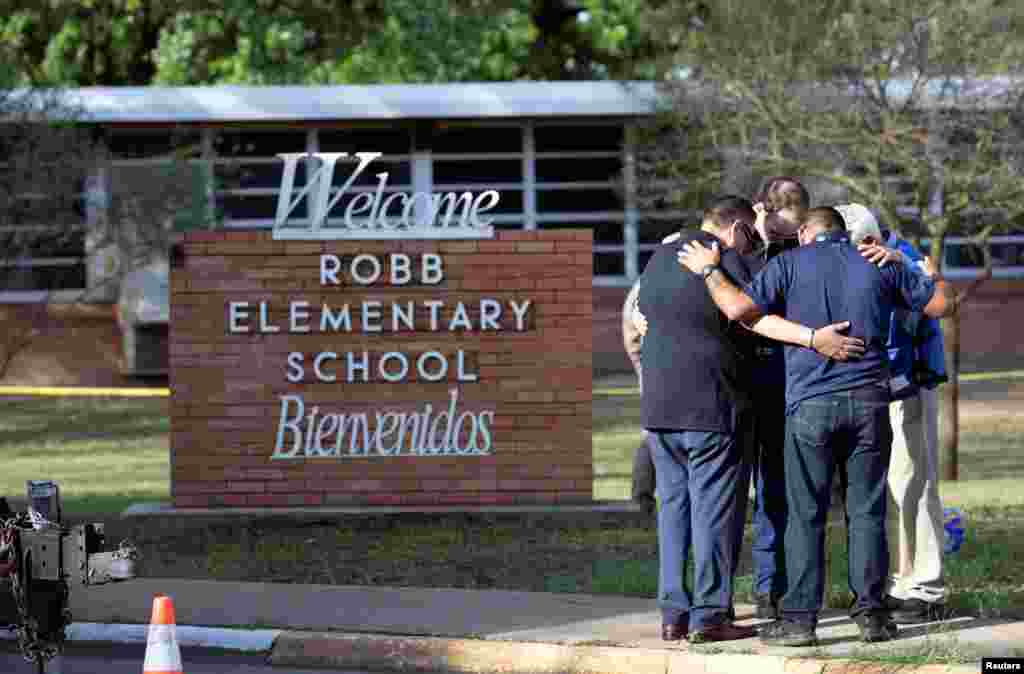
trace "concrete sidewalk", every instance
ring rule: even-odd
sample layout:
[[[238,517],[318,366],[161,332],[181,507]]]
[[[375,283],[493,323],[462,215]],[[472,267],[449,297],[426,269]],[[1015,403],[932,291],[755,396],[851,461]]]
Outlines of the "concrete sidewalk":
[[[666,644],[660,640],[660,617],[653,600],[604,596],[495,591],[332,586],[142,579],[124,583],[75,590],[70,601],[75,622],[145,625],[149,620],[153,596],[162,593],[173,597],[178,625],[279,630],[270,655],[272,663],[284,665],[410,671],[493,672],[666,672],[698,667],[705,671],[725,672],[773,669],[779,672],[820,671],[823,658],[870,658],[885,654],[959,654],[979,664],[981,656],[1024,655],[1024,623],[966,618],[900,629],[900,638],[887,644],[861,644],[856,626],[841,612],[833,611],[823,616],[818,632],[819,648],[766,648],[756,639],[700,646]],[[880,663],[858,662],[856,671],[879,671]],[[753,607],[739,606],[740,621],[750,621]],[[951,669],[979,671],[978,664]]]

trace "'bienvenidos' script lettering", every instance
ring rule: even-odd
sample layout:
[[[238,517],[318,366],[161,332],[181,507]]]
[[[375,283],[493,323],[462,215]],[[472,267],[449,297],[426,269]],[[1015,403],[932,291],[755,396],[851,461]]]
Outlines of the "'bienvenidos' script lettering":
[[[458,388],[449,390],[449,404],[435,415],[433,405],[427,402],[419,413],[406,411],[322,413],[317,405],[307,413],[303,398],[298,395],[280,395],[280,413],[273,459],[295,459],[317,457],[421,455],[477,455],[490,453],[492,445],[491,426],[494,420],[494,410],[458,412]]]

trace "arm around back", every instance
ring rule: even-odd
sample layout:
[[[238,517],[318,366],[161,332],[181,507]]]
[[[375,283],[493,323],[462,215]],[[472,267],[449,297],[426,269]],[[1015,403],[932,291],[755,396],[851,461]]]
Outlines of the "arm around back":
[[[956,310],[958,303],[955,291],[942,277],[937,267],[930,257],[926,257],[923,266],[925,273],[934,283],[935,287],[931,297],[922,312],[932,318],[940,318],[951,316]]]

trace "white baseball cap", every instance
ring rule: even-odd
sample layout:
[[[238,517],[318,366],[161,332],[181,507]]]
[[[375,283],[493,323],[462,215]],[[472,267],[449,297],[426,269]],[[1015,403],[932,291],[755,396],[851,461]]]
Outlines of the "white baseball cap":
[[[870,236],[880,243],[883,239],[878,221],[867,207],[858,203],[850,203],[841,205],[835,207],[843,218],[852,242],[857,245]]]

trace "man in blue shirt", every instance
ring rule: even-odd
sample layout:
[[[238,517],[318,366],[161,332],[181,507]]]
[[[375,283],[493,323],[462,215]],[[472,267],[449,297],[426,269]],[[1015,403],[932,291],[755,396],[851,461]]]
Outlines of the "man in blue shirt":
[[[782,618],[761,632],[763,642],[774,645],[805,646],[817,643],[815,630],[824,590],[824,544],[831,485],[837,461],[845,471],[847,482],[846,506],[851,589],[856,597],[851,613],[865,641],[886,641],[896,633],[883,600],[889,567],[885,530],[886,480],[892,437],[889,414],[887,338],[892,309],[900,307],[937,317],[953,313],[955,299],[945,282],[917,274],[903,265],[873,266],[851,245],[841,216],[834,208],[810,209],[797,231],[801,247],[775,256],[743,291],[720,272],[718,246],[707,247],[698,241],[688,242],[678,256],[681,265],[703,276],[715,302],[729,319],[743,321],[758,333],[765,318],[775,314],[802,325],[827,326],[840,317],[849,320],[851,335],[865,341],[863,357],[843,363],[814,352],[815,329],[810,330],[805,348],[786,346],[786,424],[785,471],[788,514],[785,549],[788,589],[781,603]],[[937,270],[929,263],[929,274],[937,278]]]
[[[894,438],[887,482],[897,510],[899,562],[890,582],[888,603],[896,623],[912,624],[941,619],[944,614],[945,589],[942,574],[942,560],[944,536],[942,506],[938,488],[937,400],[934,388],[945,379],[945,356],[941,330],[936,320],[911,312],[895,310],[890,328],[888,347],[891,370],[890,387],[893,400],[890,406]],[[840,208],[853,243],[881,243],[902,253],[909,265],[916,266],[924,259],[910,244],[890,233],[883,233],[874,215],[861,204],[849,204]]]

